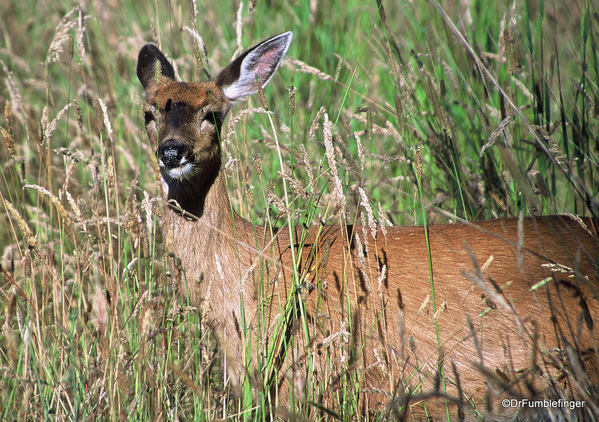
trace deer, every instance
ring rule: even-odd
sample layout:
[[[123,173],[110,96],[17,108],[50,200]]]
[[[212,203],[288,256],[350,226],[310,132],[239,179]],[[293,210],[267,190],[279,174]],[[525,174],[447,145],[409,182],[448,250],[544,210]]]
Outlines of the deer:
[[[221,155],[221,128],[231,105],[264,89],[282,62],[294,36],[289,31],[259,43],[233,60],[212,80],[198,83],[177,81],[172,64],[154,43],[145,44],[138,55],[137,74],[144,90],[145,127],[159,166],[165,208],[161,219],[169,257],[168,274],[182,300],[201,309],[226,353],[227,372],[232,382],[250,365],[265,357],[263,350],[274,350],[277,372],[272,377],[275,401],[284,406],[292,396],[306,402],[334,403],[325,396],[335,390],[335,382],[329,381],[322,396],[306,397],[307,384],[329,377],[339,379],[352,370],[357,375],[363,412],[399,409],[414,418],[505,418],[527,410],[502,406],[500,400],[546,397],[575,398],[592,404],[595,393],[578,385],[576,380],[587,376],[595,386],[599,378],[597,326],[599,319],[599,296],[597,219],[562,215],[508,218],[440,225],[379,227],[375,229],[349,224],[280,227],[259,226],[246,221],[231,207]]]

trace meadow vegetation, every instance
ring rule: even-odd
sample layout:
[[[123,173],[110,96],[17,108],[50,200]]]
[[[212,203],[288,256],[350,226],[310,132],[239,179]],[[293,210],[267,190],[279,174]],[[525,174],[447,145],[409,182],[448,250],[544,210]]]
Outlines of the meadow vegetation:
[[[233,107],[223,129],[223,156],[233,208],[254,223],[309,225],[323,223],[429,224],[512,216],[566,213],[599,217],[599,5],[593,1],[529,0],[521,2],[348,0],[343,7],[331,0],[268,2],[144,2],[104,0],[50,2],[23,0],[0,3],[0,139],[0,312],[0,420],[209,420],[224,418],[264,421],[271,406],[259,373],[248,373],[241,391],[226,390],[218,352],[198,311],[174,295],[166,280],[160,218],[163,209],[155,160],[144,129],[142,88],[135,74],[138,50],[148,41],[156,42],[174,63],[181,80],[205,81],[243,50],[277,33],[295,32],[288,58],[263,93]],[[357,408],[354,378],[347,376],[336,394],[340,404],[334,414],[301,406],[291,411],[296,418],[353,420]]]

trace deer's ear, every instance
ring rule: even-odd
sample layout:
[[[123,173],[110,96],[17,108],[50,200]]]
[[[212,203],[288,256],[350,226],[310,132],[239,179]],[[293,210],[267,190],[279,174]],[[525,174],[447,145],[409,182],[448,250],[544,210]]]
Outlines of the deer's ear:
[[[221,87],[226,97],[234,101],[258,92],[258,85],[264,87],[270,80],[282,61],[288,49],[293,37],[292,32],[287,32],[269,39],[247,51],[233,61],[219,73],[216,79],[217,85]]]
[[[155,44],[151,43],[147,43],[139,52],[137,68],[137,75],[145,90],[147,91],[148,87],[156,83],[156,67],[159,63],[161,75],[174,81],[175,77],[174,69],[168,60]]]

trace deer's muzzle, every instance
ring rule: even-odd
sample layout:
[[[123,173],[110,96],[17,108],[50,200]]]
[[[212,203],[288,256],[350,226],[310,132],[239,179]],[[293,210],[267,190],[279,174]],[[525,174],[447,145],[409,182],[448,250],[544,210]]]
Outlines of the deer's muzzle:
[[[184,144],[173,140],[169,140],[162,144],[158,149],[159,166],[164,170],[170,170],[185,165],[189,161],[188,156],[188,147]]]

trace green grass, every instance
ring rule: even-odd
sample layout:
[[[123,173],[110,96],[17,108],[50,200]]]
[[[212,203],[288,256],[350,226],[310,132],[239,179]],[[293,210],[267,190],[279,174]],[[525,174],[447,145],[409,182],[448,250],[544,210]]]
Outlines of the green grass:
[[[250,376],[241,402],[222,392],[224,381],[213,342],[208,341],[197,310],[189,309],[165,285],[163,237],[159,229],[159,191],[140,111],[144,98],[135,74],[137,52],[146,41],[156,41],[175,63],[182,80],[204,80],[227,64],[236,50],[237,7],[226,1],[201,6],[194,29],[192,2],[111,3],[99,1],[74,9],[76,2],[5,1],[1,6],[0,34],[2,131],[0,191],[0,251],[4,276],[0,276],[0,420],[184,419],[202,420],[230,417],[247,420],[263,420],[268,401],[262,393],[252,399]],[[281,31],[293,30],[295,38],[287,56],[295,60],[281,67],[265,91],[271,115],[243,111],[261,105],[259,95],[233,108],[224,127],[224,157],[233,207],[248,221],[283,225],[288,217],[279,204],[289,203],[295,225],[339,222],[323,137],[323,108],[334,125],[334,154],[345,197],[347,221],[360,221],[365,215],[358,188],[364,189],[377,221],[407,224],[539,214],[569,213],[598,216],[599,177],[599,10],[594,2],[528,2],[515,6],[478,0],[467,3],[384,2],[384,15],[375,2],[350,1],[343,7],[334,1],[301,2],[257,2],[252,12],[246,3],[241,10],[242,50]],[[337,400],[348,404],[341,417],[348,420],[354,411],[355,379],[348,378]],[[192,28],[203,38],[208,53],[200,69],[191,34],[182,27]],[[281,163],[292,175],[285,198]],[[288,87],[295,86],[295,110],[291,112]]]

